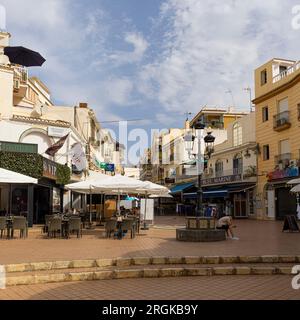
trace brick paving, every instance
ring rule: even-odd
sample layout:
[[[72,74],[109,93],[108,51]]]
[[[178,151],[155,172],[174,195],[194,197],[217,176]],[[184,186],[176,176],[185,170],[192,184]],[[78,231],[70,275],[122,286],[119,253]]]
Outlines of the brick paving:
[[[287,276],[216,276],[212,277],[170,278],[148,279],[138,279],[108,280],[87,282],[65,283],[58,283],[12,287],[0,291],[0,300],[105,300],[161,300],[165,299],[170,300],[178,300],[182,299],[193,300],[200,300],[204,299],[211,300],[240,299],[238,300],[266,299],[271,300],[284,299],[282,300],[295,299],[300,300],[300,290],[295,290],[291,288],[291,277]]]
[[[176,234],[175,227],[184,224],[184,218],[180,217],[156,217],[156,226],[148,231],[143,231],[134,239],[127,238],[121,240],[105,239],[103,229],[85,230],[82,239],[73,238],[68,240],[62,239],[48,239],[43,236],[40,228],[36,228],[29,230],[29,239],[16,239],[12,240],[0,239],[0,264],[7,264],[28,262],[51,261],[82,259],[94,259],[124,257],[161,256],[181,256],[224,255],[258,255],[279,254],[286,255],[290,254],[295,255],[300,255],[300,233],[282,233],[282,222],[270,221],[236,220],[237,229],[235,231],[240,240],[229,240],[220,242],[204,243],[188,243],[176,241]]]

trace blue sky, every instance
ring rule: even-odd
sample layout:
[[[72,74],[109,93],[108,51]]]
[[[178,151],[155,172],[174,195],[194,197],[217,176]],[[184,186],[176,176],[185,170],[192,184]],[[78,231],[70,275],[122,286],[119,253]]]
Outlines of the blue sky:
[[[293,29],[291,24],[293,17],[292,10],[293,6],[300,4],[300,0],[270,0],[266,1],[218,0],[74,0],[0,0],[7,10],[7,30],[12,33],[11,45],[23,45],[41,52],[47,60],[42,68],[31,68],[31,74],[39,76],[50,88],[54,102],[59,105],[74,105],[80,102],[88,102],[96,111],[100,121],[135,119],[145,119],[145,121],[132,123],[131,127],[153,128],[182,127],[186,111],[196,113],[203,105],[229,107],[234,102],[237,108],[248,110],[249,98],[243,88],[249,85],[253,88],[253,72],[256,67],[274,57],[298,60],[300,31]],[[234,100],[226,91],[231,90]]]

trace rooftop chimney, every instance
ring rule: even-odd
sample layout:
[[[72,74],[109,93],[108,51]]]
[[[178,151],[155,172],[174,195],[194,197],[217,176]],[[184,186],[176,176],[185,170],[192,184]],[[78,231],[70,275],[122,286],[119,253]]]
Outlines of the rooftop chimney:
[[[88,108],[88,103],[79,103],[79,108]]]

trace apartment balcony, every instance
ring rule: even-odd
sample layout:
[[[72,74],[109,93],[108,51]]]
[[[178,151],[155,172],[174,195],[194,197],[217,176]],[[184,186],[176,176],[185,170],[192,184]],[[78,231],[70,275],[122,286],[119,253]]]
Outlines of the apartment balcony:
[[[289,178],[298,177],[300,172],[299,173],[300,160],[299,162],[300,154],[300,150],[298,159],[293,159],[293,155],[289,153],[277,155],[275,158],[275,167],[273,171],[268,172],[267,176],[269,181]]]
[[[297,61],[295,64],[289,67],[288,68],[277,75],[273,77],[273,83],[275,83],[283,79],[296,72],[296,71],[300,69],[300,61]]]
[[[284,153],[286,154],[282,154],[275,156],[275,164],[283,168],[284,167],[289,166],[292,159],[292,154],[290,153]]]
[[[290,113],[289,111],[285,111],[285,112],[280,113],[274,116],[274,123],[273,127],[275,131],[279,132],[289,128],[291,127],[290,117]]]
[[[14,94],[16,97],[23,98],[26,96],[27,86],[28,77],[28,73],[27,69],[20,67],[15,67],[14,70]]]

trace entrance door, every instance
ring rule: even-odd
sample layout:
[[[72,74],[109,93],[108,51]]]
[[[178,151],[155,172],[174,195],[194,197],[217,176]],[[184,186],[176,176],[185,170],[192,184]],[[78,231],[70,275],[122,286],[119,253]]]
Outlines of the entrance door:
[[[276,199],[277,197],[276,206],[276,217],[278,220],[282,220],[287,215],[296,215],[297,204],[296,203],[296,197],[292,194],[290,192],[290,188],[286,188],[282,187],[284,188],[277,188],[276,191]]]
[[[267,193],[268,209],[268,217],[271,218],[275,218],[275,191],[273,190],[268,190]]]
[[[50,188],[38,186],[34,188],[34,215],[33,224],[43,224],[45,221],[45,215],[47,215],[51,213],[50,199]]]
[[[234,216],[237,218],[244,218],[248,217],[247,210],[247,202],[246,195],[241,193],[234,195]]]

